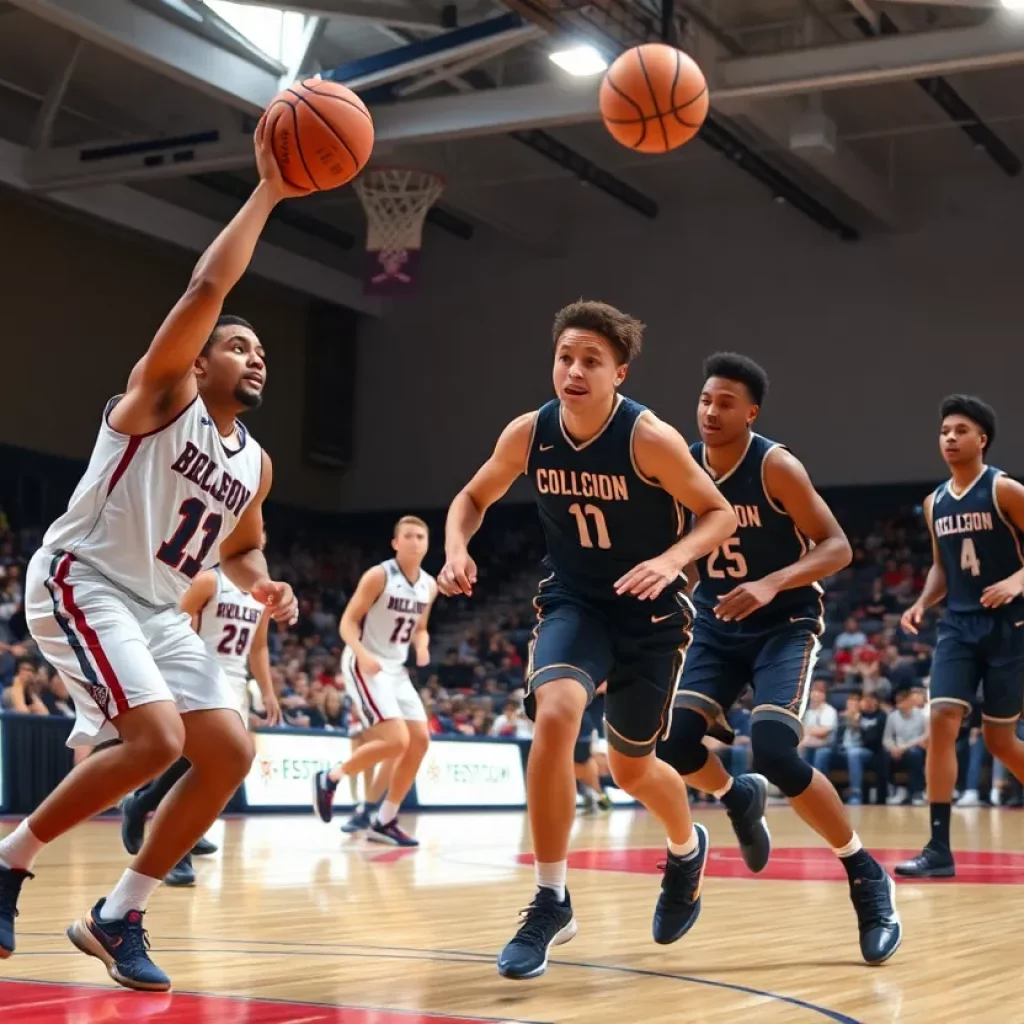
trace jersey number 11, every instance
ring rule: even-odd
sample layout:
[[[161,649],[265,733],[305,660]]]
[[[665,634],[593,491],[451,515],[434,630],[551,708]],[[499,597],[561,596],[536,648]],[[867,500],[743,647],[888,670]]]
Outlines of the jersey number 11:
[[[597,547],[601,549],[610,549],[612,545],[609,535],[606,520],[603,512],[598,506],[591,504],[582,506],[578,503],[573,503],[569,508],[569,512],[575,517],[581,546],[585,548],[594,548],[594,542],[591,535],[588,517],[592,517],[597,538]]]

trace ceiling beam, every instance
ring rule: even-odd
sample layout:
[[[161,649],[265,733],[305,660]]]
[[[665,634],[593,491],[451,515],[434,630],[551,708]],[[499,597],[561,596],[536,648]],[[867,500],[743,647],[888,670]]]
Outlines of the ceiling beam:
[[[288,0],[245,0],[251,4],[300,13],[327,19],[345,19],[408,29],[420,32],[441,32],[446,30],[439,20],[421,16],[408,8],[396,6],[392,11],[388,6],[375,3],[371,0],[313,0],[309,2],[292,2]]]
[[[48,201],[89,215],[196,253],[203,252],[223,228],[223,224],[160,199],[118,184],[96,187],[60,190],[47,194]],[[261,240],[257,247],[248,272],[299,292],[379,317],[382,311],[380,301],[363,295],[361,281],[326,265]],[[29,185],[24,170],[26,149],[0,139],[0,182],[21,191],[29,191]]]
[[[216,99],[253,114],[260,114],[278,90],[279,82],[274,74],[178,25],[126,0],[97,0],[86,5],[79,0],[11,0],[17,7],[104,49],[114,52]]]

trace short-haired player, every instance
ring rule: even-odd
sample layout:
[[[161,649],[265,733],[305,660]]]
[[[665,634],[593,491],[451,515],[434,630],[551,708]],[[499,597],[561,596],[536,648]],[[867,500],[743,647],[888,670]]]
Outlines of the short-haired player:
[[[388,760],[394,760],[388,791],[367,831],[368,840],[406,847],[418,846],[418,842],[398,825],[398,814],[430,743],[425,707],[405,668],[411,646],[419,666],[429,665],[428,619],[438,590],[435,580],[421,568],[430,543],[427,524],[416,516],[404,516],[396,523],[392,544],[396,557],[365,571],[342,615],[339,632],[345,644],[341,667],[345,682],[356,696],[371,733],[348,760],[329,771],[317,772],[314,779],[314,809],[323,822],[331,822],[336,788],[342,777],[355,775]]]

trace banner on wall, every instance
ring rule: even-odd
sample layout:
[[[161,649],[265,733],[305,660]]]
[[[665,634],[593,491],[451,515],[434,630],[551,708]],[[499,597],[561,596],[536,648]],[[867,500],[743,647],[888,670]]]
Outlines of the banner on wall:
[[[251,807],[300,807],[307,808],[311,805],[313,775],[320,770],[328,770],[349,757],[351,753],[349,738],[325,733],[253,733],[256,756],[244,784],[246,802]],[[348,807],[349,790],[347,786],[339,788],[337,807]]]
[[[499,807],[524,806],[526,797],[522,757],[518,743],[486,743],[433,740],[416,777],[416,801],[422,807],[457,806]]]

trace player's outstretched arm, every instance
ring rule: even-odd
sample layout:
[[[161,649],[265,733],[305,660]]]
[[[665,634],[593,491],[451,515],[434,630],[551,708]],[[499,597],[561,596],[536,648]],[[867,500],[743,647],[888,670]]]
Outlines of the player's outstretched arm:
[[[430,640],[428,624],[430,614],[437,596],[438,591],[436,588],[418,622],[412,640],[413,645],[416,655],[416,662],[419,667],[424,667],[429,664],[430,658],[429,648]]]
[[[270,580],[268,567],[262,548],[263,526],[262,505],[272,485],[272,466],[270,458],[264,450],[262,454],[262,466],[260,490],[251,500],[233,530],[220,544],[220,569],[237,587],[265,605],[276,621],[289,625],[297,621],[297,602],[290,584]]]
[[[158,429],[171,420],[194,398],[197,386],[191,369],[213,330],[226,298],[248,268],[261,233],[273,209],[282,199],[305,194],[285,184],[272,152],[270,136],[261,120],[256,132],[255,143],[260,182],[240,210],[199,259],[186,290],[160,326],[145,355],[132,370],[126,392],[109,416],[112,428],[126,434],[139,434]]]
[[[530,442],[537,412],[530,412],[517,418],[507,425],[498,440],[492,454],[470,481],[456,496],[450,507],[446,523],[446,563],[438,577],[439,590],[448,597],[461,593],[470,597],[477,578],[477,569],[468,552],[469,541],[481,526],[486,510],[506,493],[518,476],[526,472]]]
[[[257,628],[250,651],[249,658],[250,669],[260,689],[264,707],[265,719],[261,724],[271,728],[277,726],[281,720],[281,708],[273,686],[270,662],[268,635],[271,616],[269,609],[265,609]]]
[[[917,634],[926,611],[945,597],[947,590],[947,581],[941,562],[935,537],[933,519],[933,507],[934,495],[929,495],[922,506],[931,539],[933,552],[933,562],[928,571],[922,592],[915,603],[902,614],[900,627],[909,634]]]
[[[767,604],[781,591],[807,586],[828,577],[848,565],[852,559],[852,550],[845,533],[832,512],[815,488],[805,468],[797,458],[784,448],[774,448],[766,457],[763,473],[765,485],[769,499],[788,513],[797,529],[813,542],[813,546],[795,562],[759,580],[746,581],[722,597],[715,609],[716,616],[724,621],[740,621]]]
[[[339,633],[345,644],[353,650],[361,671],[370,677],[377,674],[382,670],[379,660],[367,650],[361,641],[361,624],[373,605],[384,591],[386,584],[386,571],[383,566],[377,565],[363,573],[354,593],[346,605],[340,620]]]
[[[1005,475],[997,478],[995,486],[995,496],[998,509],[1020,533],[1024,533],[1024,485]],[[987,608],[998,608],[1024,593],[1024,566],[1007,578],[986,588],[981,597],[981,603]]]
[[[683,506],[693,512],[697,518],[694,528],[662,555],[642,563],[617,581],[615,589],[619,595],[629,593],[642,599],[654,599],[692,563],[714,550],[732,535],[737,525],[735,513],[708,475],[694,460],[684,439],[676,429],[648,412],[640,418],[634,432],[633,453],[637,468],[644,477],[656,482]]]
[[[180,609],[190,616],[193,629],[198,631],[198,621],[201,610],[214,598],[216,590],[216,570],[204,570],[196,576],[189,588],[181,598],[179,604]]]

